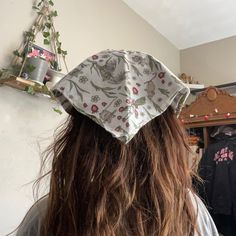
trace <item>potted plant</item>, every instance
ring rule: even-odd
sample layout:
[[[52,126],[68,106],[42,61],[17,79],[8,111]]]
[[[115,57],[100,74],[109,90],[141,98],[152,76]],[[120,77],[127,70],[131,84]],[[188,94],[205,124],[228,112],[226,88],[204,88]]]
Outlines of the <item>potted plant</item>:
[[[37,17],[29,31],[24,32],[24,39],[22,43],[19,48],[13,52],[14,56],[13,60],[9,68],[0,70],[0,77],[8,76],[9,74],[14,75],[18,77],[22,77],[26,79],[31,78],[29,79],[35,80],[41,83],[43,82],[45,76],[45,72],[47,72],[52,81],[54,77],[60,78],[64,75],[60,72],[62,71],[61,64],[64,63],[66,71],[68,70],[65,58],[67,54],[67,51],[63,50],[59,32],[55,30],[54,23],[54,18],[58,16],[57,11],[53,9],[54,5],[53,0],[39,0],[33,7],[34,11],[37,13]],[[35,39],[39,32],[43,35],[43,43],[46,47],[50,48],[50,51],[39,47],[35,44]],[[41,48],[44,51],[41,54]]]

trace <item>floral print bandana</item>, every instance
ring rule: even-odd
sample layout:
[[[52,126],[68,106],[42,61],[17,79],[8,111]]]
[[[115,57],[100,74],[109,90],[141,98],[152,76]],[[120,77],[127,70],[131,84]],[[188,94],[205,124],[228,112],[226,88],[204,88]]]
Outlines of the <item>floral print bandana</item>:
[[[189,88],[173,74],[168,68],[155,58],[147,54],[135,51],[113,50],[106,50],[90,57],[81,63],[56,84],[53,89],[53,93],[68,113],[73,106],[79,112],[89,117],[109,132],[115,137],[123,142],[128,143],[143,126],[151,120],[160,115],[171,105],[178,114],[189,93]]]

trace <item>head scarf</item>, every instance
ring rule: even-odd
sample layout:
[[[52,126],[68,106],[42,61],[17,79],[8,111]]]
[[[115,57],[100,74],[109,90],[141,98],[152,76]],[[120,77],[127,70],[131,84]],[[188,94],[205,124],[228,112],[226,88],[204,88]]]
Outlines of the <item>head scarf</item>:
[[[53,93],[60,102],[66,111],[70,112],[73,107],[79,112],[90,118],[109,132],[116,138],[126,143],[128,143],[143,126],[151,120],[160,115],[170,106],[178,113],[182,107],[189,93],[188,87],[179,79],[162,63],[153,57],[147,54],[135,51],[113,50],[105,50],[88,58],[71,71],[61,80],[57,83],[53,89]]]

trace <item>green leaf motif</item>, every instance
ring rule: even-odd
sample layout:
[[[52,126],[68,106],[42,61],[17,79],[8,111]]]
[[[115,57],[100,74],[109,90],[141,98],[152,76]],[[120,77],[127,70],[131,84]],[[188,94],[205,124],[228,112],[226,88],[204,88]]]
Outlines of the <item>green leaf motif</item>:
[[[67,51],[61,50],[62,54],[62,55],[66,56],[67,55]]]
[[[12,52],[14,53],[13,54],[18,57],[22,57],[19,52],[20,51],[16,50]]]
[[[149,55],[149,65],[152,72],[153,70],[153,62],[151,58],[150,57]]]
[[[114,96],[114,93],[110,91],[114,89],[115,88],[106,87],[102,88],[104,87],[100,87],[96,85],[91,81],[90,80],[91,85],[97,90],[95,91],[101,91],[105,94],[104,95],[110,98],[116,98],[116,96]]]
[[[73,87],[73,84],[71,83],[69,83],[70,85],[69,91],[71,91]]]
[[[5,75],[11,71],[8,69],[3,68],[1,69],[0,70],[0,79],[4,78]]]
[[[163,111],[159,105],[152,101],[153,105],[156,110],[157,111],[161,113],[163,112]]]
[[[32,95],[35,95],[35,92],[33,87],[31,86],[26,86],[25,89],[26,92]]]
[[[48,32],[43,32],[43,36],[46,38],[50,36],[50,33]]]
[[[53,110],[57,113],[61,115],[62,113],[62,111],[61,110],[57,108],[53,108]]]
[[[130,95],[131,94],[129,88],[126,86],[124,86],[125,91]]]
[[[128,95],[123,93],[118,93],[121,95],[125,97]]]
[[[32,6],[32,9],[36,10],[40,10],[39,7],[35,6]]]
[[[70,81],[70,87],[72,87],[72,83],[75,87],[75,89],[82,102],[83,102],[83,95],[82,94],[77,87],[73,81]]]
[[[153,62],[155,66],[158,71],[160,70],[161,71],[162,70],[162,66],[161,63],[157,62],[158,61],[153,61]]]
[[[51,28],[51,23],[47,22],[46,24],[45,22],[45,26],[49,29]]]
[[[54,5],[53,1],[50,0],[49,3],[51,6],[55,6]]]
[[[52,12],[52,16],[57,17],[55,16],[59,16],[58,15],[57,11],[53,11],[55,12]]]
[[[133,65],[131,65],[131,66],[136,74],[138,76],[142,76],[142,75],[137,68],[138,67],[136,67]]]
[[[144,105],[146,102],[146,98],[144,97],[140,97],[142,98],[137,99],[134,104],[136,106]]]
[[[44,44],[46,45],[50,45],[50,43],[48,39],[44,39]]]
[[[33,71],[35,71],[33,70],[37,67],[33,66],[35,65],[30,64],[26,65],[25,69],[26,71],[24,72],[31,73]]]
[[[57,61],[51,61],[50,63],[54,70],[59,71],[59,65]]]
[[[59,32],[56,32],[55,34],[55,38],[58,39],[60,35]]]
[[[41,4],[46,0],[41,0],[38,4],[37,6],[39,6],[37,7],[41,6]]]
[[[158,90],[164,95],[168,97],[169,97],[170,92],[166,89],[159,88]]]
[[[58,47],[57,50],[58,54],[62,54],[62,51],[60,47]]]
[[[69,81],[78,89],[83,92],[89,94],[89,92],[81,88],[72,80],[67,80]]]
[[[110,91],[108,90],[114,90],[114,88],[108,87],[104,87],[101,89],[106,90]]]
[[[20,71],[21,69],[21,65],[17,64],[13,64],[12,66],[11,64],[11,69],[13,73],[13,74],[17,75]]]
[[[83,94],[81,92],[90,94],[89,93],[89,92],[81,88],[72,80],[68,80],[71,84],[72,85],[74,86],[76,91],[78,95],[81,99],[82,103],[83,101]]]
[[[34,34],[30,31],[26,31],[25,34],[26,37],[34,37]]]

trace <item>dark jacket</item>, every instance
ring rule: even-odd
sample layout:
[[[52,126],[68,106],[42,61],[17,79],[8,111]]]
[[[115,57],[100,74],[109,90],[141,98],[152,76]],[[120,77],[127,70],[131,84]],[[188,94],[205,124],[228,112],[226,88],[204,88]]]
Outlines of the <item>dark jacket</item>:
[[[209,211],[214,214],[232,215],[233,214],[236,218],[236,152],[236,137],[227,138],[223,136],[223,138],[212,144],[208,147],[203,156],[199,164],[199,171],[200,177],[204,180],[204,184],[198,185],[199,194],[205,201],[209,208]]]

